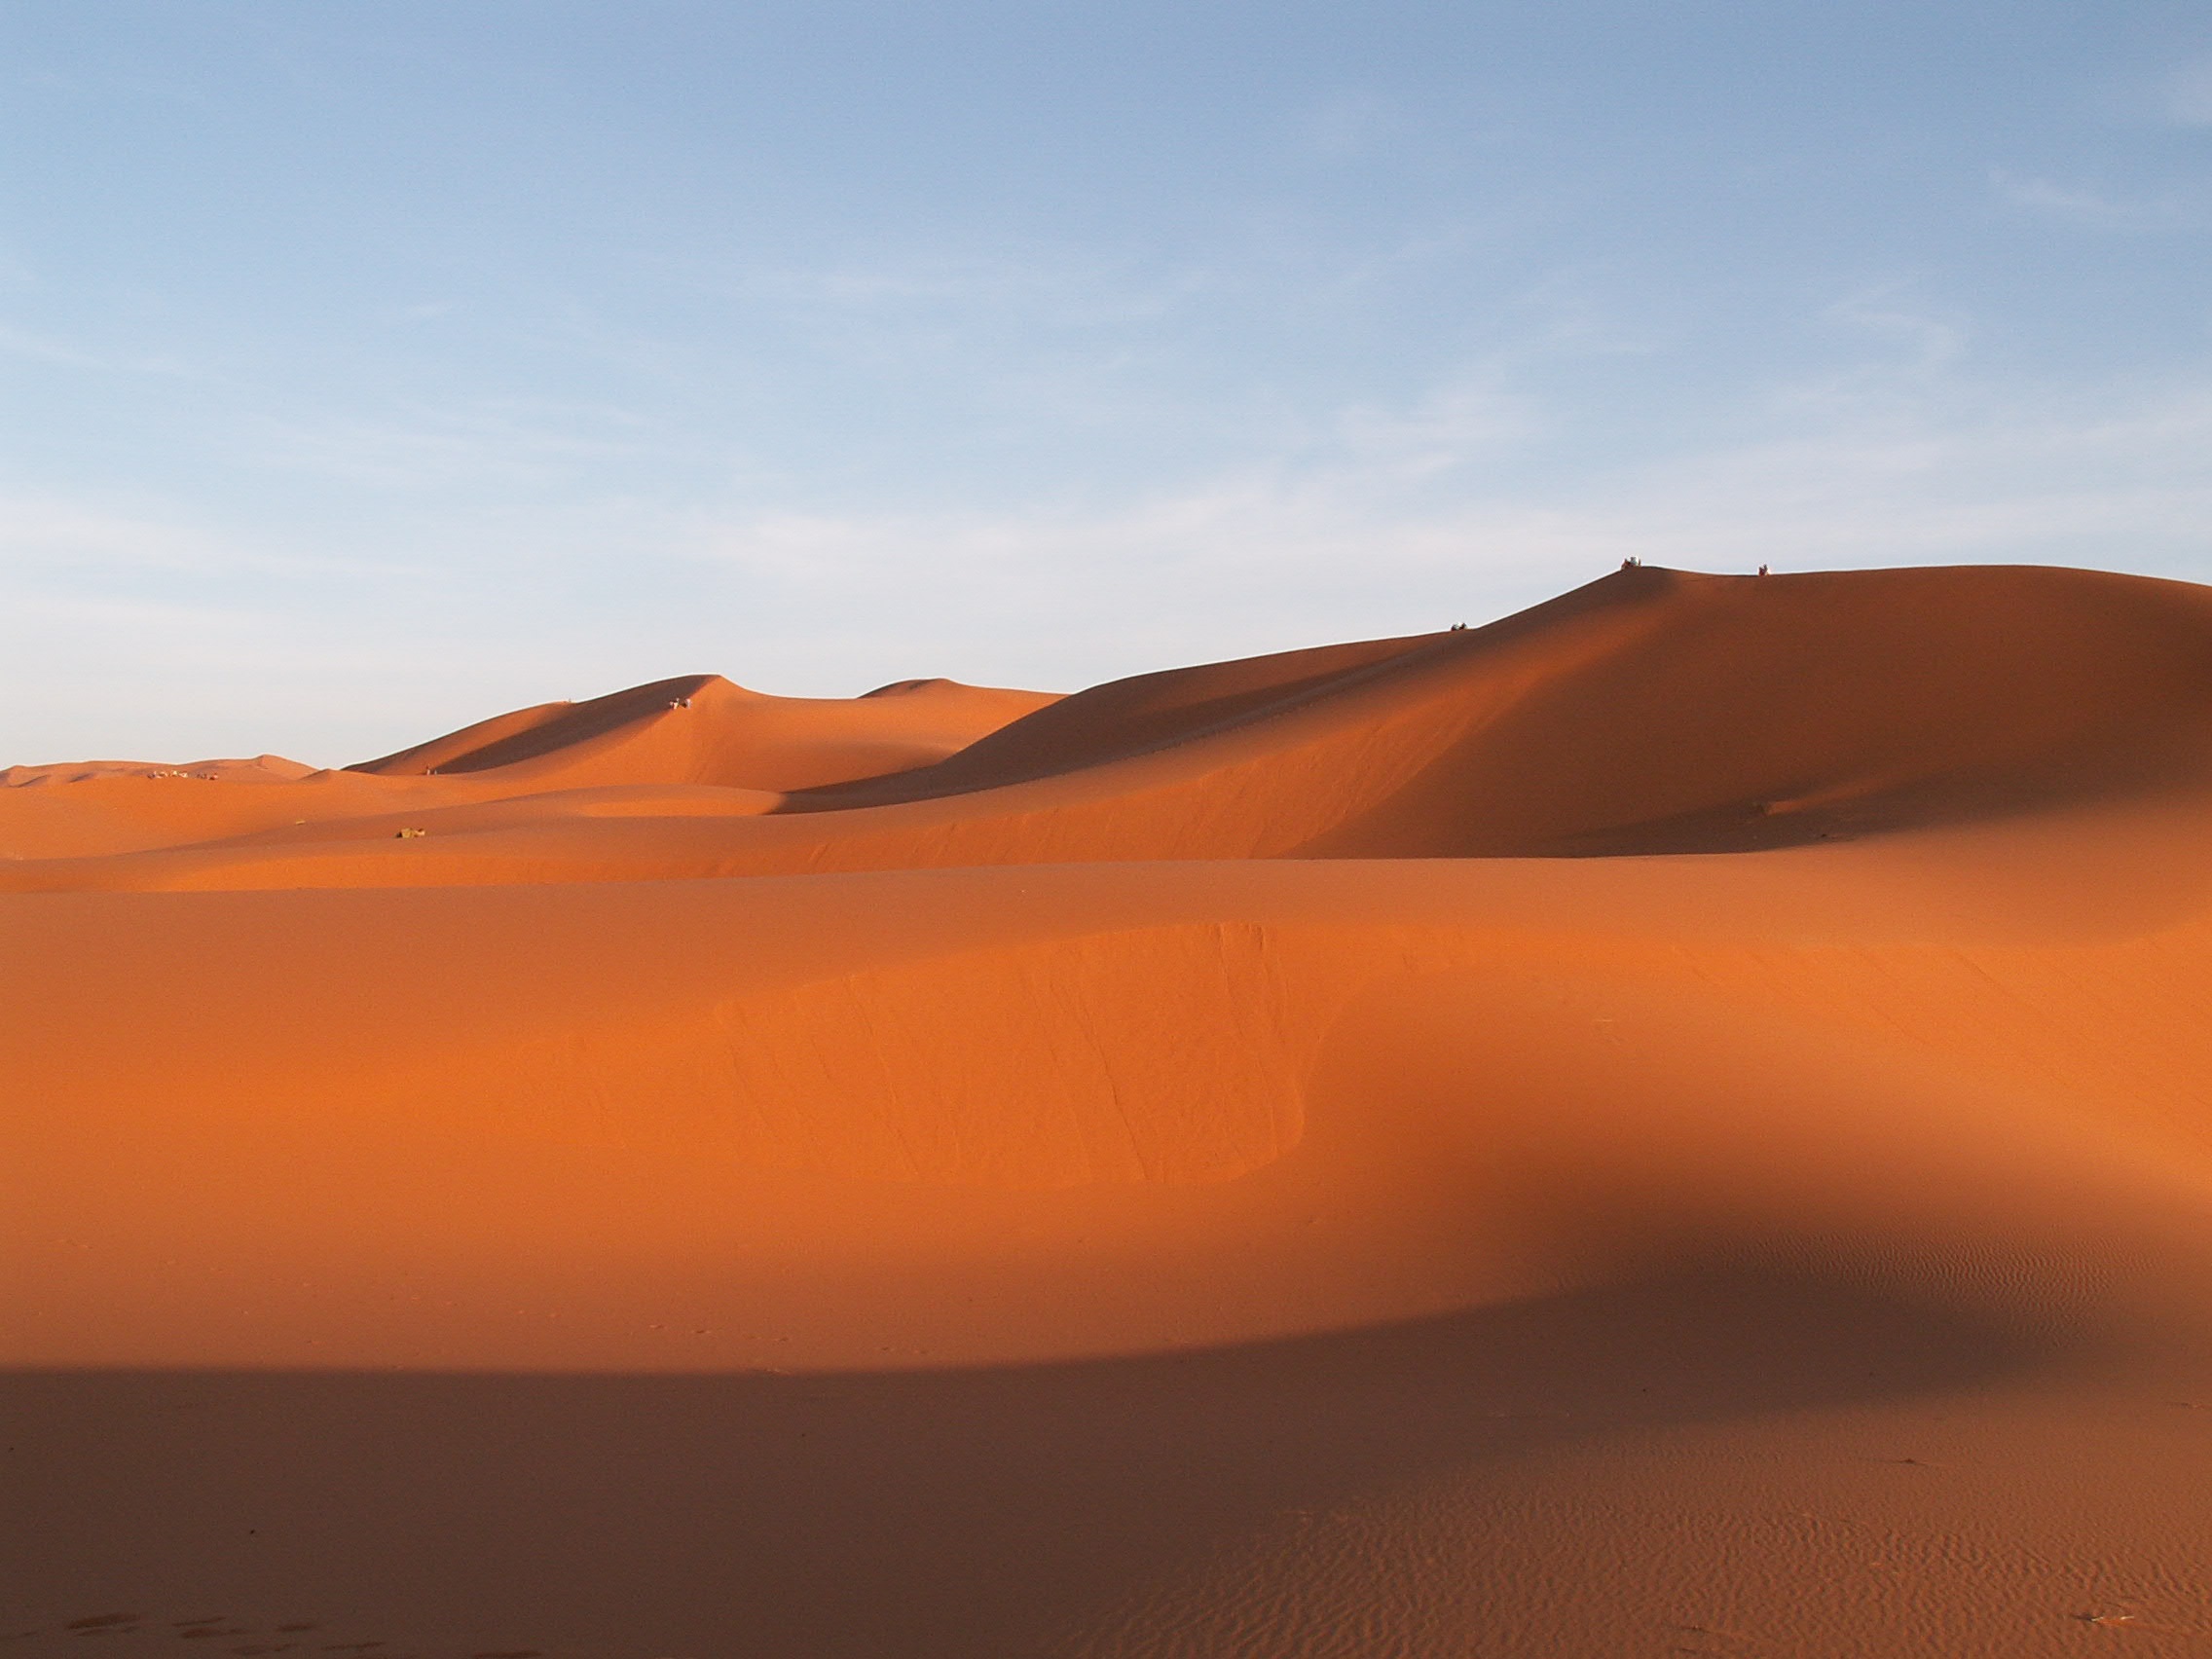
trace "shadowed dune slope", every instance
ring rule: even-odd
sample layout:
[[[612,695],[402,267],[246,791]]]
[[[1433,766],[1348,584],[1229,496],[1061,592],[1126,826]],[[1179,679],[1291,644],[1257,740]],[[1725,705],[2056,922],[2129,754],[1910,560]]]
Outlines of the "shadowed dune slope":
[[[293,776],[284,764],[25,769],[0,794],[0,1404],[16,1502],[0,1508],[0,1636],[16,1653],[360,1650],[422,1659],[1586,1659],[1645,1654],[2001,1659],[2212,1653],[2212,590],[2042,568],[1728,578],[1632,569],[1491,626],[1152,674],[1057,699],[914,681],[842,703],[768,699],[707,677],[519,712],[353,770]]]

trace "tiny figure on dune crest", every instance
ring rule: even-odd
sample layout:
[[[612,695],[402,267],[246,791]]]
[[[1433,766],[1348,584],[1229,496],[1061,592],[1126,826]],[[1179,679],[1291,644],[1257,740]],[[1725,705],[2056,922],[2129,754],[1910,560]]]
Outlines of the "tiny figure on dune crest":
[[[1462,632],[1468,630],[1468,624],[1461,622],[1456,622],[1450,626],[1449,631],[1456,632]]]
[[[422,837],[427,834],[426,829],[416,827],[405,827],[396,830],[394,838],[406,839]]]
[[[691,705],[690,697],[679,697],[668,701],[666,707],[672,710],[677,709],[688,709]]]
[[[1763,577],[1770,573],[1770,567],[1766,564],[1762,563],[1757,568],[1756,574]]]
[[[1623,571],[1641,568],[1641,562],[1640,557],[1631,556],[1623,560],[1620,568]]]

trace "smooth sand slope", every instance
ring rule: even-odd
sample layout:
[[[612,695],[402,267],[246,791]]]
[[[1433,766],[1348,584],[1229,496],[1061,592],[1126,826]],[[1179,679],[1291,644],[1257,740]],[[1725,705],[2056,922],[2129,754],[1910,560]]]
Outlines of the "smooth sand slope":
[[[1986,568],[1746,578],[1628,570],[1493,626],[1149,675],[1061,698],[912,681],[850,702],[772,699],[704,677],[509,714],[343,773],[277,761],[18,768],[0,789],[0,967],[5,974],[8,1596],[0,1650],[567,1656],[1985,1654],[2212,1654],[2212,589],[2083,571]]]

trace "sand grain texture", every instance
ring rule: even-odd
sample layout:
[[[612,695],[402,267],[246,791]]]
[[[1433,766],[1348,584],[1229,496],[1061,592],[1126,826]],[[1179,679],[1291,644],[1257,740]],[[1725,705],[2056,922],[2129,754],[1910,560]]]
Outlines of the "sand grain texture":
[[[20,767],[0,776],[8,1571],[0,1651],[655,1656],[1984,1655],[2212,1654],[2212,590],[2094,572],[1987,567],[1739,579],[1631,570],[1490,627],[1152,674],[1061,698],[910,681],[858,700],[778,700],[704,676],[515,712],[342,772],[258,760]]]

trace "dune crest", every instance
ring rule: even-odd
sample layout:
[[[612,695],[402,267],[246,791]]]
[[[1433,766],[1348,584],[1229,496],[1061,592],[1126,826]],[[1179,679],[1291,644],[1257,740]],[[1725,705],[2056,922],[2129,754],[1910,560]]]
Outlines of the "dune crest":
[[[1174,1656],[1738,1653],[2070,1655],[2113,1638],[2153,1655],[2212,1651],[2212,589],[2085,571],[1982,568],[1740,578],[1629,569],[1494,624],[1141,675],[1061,697],[917,679],[842,700],[774,699],[707,675],[522,709],[339,771],[277,760],[20,767],[0,775],[7,1384],[37,1528],[10,1611],[39,1659],[186,1584],[263,1639],[298,1604],[350,1641],[421,1653]],[[377,1569],[400,1537],[467,1557],[452,1575]],[[126,1474],[196,1499],[148,1519],[104,1497]]]
[[[847,702],[767,699],[708,676],[662,682],[583,704],[521,711],[349,772],[419,782],[385,811],[255,826],[243,846],[216,832],[129,859],[80,864],[48,841],[49,866],[0,870],[16,888],[221,888],[682,879],[822,870],[1170,859],[1507,857],[1746,852],[1975,822],[2202,787],[2212,753],[2212,671],[2201,645],[2212,607],[2188,585],[2060,570],[1970,568],[1748,579],[1629,570],[1493,626],[1141,676],[1058,700],[929,682]],[[601,788],[704,786],[782,794],[761,809],[589,824],[576,812],[474,814],[481,799]]]
[[[906,682],[851,699],[783,699],[751,690],[707,674],[652,682],[577,704],[544,704],[506,714],[347,770],[381,776],[454,776],[498,771],[545,790],[601,784],[702,784],[773,791],[821,787],[937,761],[995,728],[1054,700],[1046,694],[974,687],[943,680]]]

